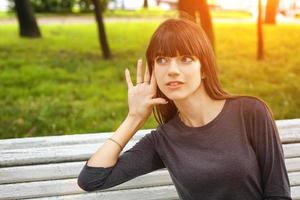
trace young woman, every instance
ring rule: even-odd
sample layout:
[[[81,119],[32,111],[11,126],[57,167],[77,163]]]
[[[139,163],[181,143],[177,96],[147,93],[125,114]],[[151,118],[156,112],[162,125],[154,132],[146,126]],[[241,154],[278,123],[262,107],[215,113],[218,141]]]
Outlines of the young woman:
[[[231,95],[223,90],[217,75],[217,69],[214,54],[208,39],[200,26],[191,21],[182,19],[168,19],[160,25],[151,38],[146,54],[148,65],[142,78],[142,60],[137,61],[137,82],[134,87],[130,77],[129,70],[125,69],[125,75],[128,86],[128,99],[129,111],[127,117],[111,138],[106,141],[85,164],[78,178],[78,184],[83,190],[90,191],[109,188],[158,169],[167,168],[177,191],[180,199],[189,200],[291,200],[290,185],[284,160],[284,155],[277,129],[271,110],[264,101],[256,97]],[[152,110],[156,119],[159,123],[156,129],[147,134],[130,149],[120,155],[123,148],[151,114]]]

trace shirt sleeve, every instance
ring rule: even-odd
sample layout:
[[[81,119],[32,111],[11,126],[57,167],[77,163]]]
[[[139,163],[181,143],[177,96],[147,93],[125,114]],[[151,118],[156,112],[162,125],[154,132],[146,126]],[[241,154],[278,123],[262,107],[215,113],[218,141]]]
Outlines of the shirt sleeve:
[[[92,167],[87,165],[87,160],[79,175],[77,181],[79,187],[86,191],[90,191],[106,189],[115,186],[132,179],[136,177],[165,167],[158,153],[156,152],[155,147],[154,135],[155,131],[152,131],[143,137],[130,149],[121,154],[117,162],[114,166],[105,168],[103,167]]]
[[[259,166],[261,172],[264,195],[264,200],[292,200],[291,195],[290,188],[290,184],[284,159],[284,154],[282,146],[277,127],[271,113],[266,107],[265,103],[257,100],[255,104],[252,108],[251,127],[251,142],[254,150],[256,154]]]

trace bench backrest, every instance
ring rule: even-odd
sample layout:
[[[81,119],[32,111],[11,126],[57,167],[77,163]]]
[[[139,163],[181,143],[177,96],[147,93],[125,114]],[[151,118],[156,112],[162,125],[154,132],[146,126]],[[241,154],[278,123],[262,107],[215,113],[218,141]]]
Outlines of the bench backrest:
[[[126,200],[143,199],[157,199],[158,196],[162,199],[177,199],[178,196],[167,170],[163,169],[141,176],[119,185],[102,191],[97,191],[88,193],[80,189],[77,184],[77,177],[85,162],[99,147],[112,133],[102,133],[71,135],[36,137],[32,138],[10,139],[0,140],[0,200],[19,199],[73,199],[120,199]],[[276,123],[278,128],[284,151],[286,164],[291,184],[291,188],[293,199],[300,199],[300,119],[293,119],[291,120],[277,120]],[[122,151],[123,152],[132,147],[139,139],[153,129],[139,130]]]

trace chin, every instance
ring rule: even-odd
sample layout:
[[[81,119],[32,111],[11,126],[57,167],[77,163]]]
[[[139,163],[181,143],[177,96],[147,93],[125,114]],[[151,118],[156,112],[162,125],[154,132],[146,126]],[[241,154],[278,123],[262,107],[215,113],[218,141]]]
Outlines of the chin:
[[[180,90],[176,91],[169,91],[167,88],[165,91],[161,90],[160,91],[169,99],[173,101],[182,100],[186,99],[187,98],[189,94],[188,95],[187,91]]]
[[[171,95],[166,95],[168,98],[169,99],[173,101],[178,101],[183,100],[188,96],[184,95],[181,94],[180,96],[180,94],[176,95],[178,94],[173,94]]]

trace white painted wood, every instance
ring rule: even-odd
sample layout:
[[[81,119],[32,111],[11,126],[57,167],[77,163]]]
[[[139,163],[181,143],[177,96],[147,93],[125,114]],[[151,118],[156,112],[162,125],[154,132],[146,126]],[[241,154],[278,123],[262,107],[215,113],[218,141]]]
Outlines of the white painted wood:
[[[179,199],[168,172],[166,169],[156,171],[139,177],[109,189],[90,193],[86,193],[79,188],[77,184],[77,176],[88,158],[100,147],[105,140],[113,134],[111,131],[106,133],[86,134],[75,135],[53,136],[0,140],[0,200],[37,198],[46,199],[126,199]],[[290,181],[293,187],[291,188],[293,199],[300,199],[300,119],[293,119],[291,120],[276,120],[281,140],[283,144],[284,155]],[[129,150],[141,137],[155,129],[139,130],[126,146],[123,151]],[[147,187],[140,189],[133,189],[139,187]],[[158,187],[155,186],[162,185]]]
[[[289,178],[290,182],[291,187],[292,186],[295,186],[300,185],[300,172],[290,172],[292,173],[288,173]]]
[[[291,195],[293,200],[300,200],[300,186],[294,186],[296,187],[291,187]]]
[[[113,132],[105,132],[101,133],[92,133],[80,134],[70,135],[48,136],[32,137],[24,138],[8,139],[0,140],[0,150],[17,149],[27,148],[42,147],[67,145],[80,144],[85,144],[102,143],[105,139],[113,134]],[[282,134],[291,132],[292,133],[299,133],[300,125],[300,117],[299,119],[277,120],[275,122],[281,135]],[[137,140],[147,133],[150,133],[153,129],[144,129],[139,131],[133,136],[132,140]],[[298,141],[300,137],[297,137]]]
[[[55,163],[36,165],[10,167],[0,168],[0,184],[15,183],[23,182],[38,181],[73,178],[77,177],[86,161],[81,161],[77,162]],[[288,172],[300,171],[300,157],[296,158],[291,158],[285,159],[285,161]]]
[[[0,193],[1,195],[0,200],[8,199],[23,198],[28,198],[65,195],[82,193],[83,191],[78,187],[77,182],[77,177],[72,179],[66,179],[47,181],[41,181],[24,183],[6,184],[0,185]],[[167,170],[158,170],[151,173],[143,175],[124,183],[114,187],[102,191],[113,190],[130,189],[134,188],[147,187],[162,185],[171,185],[173,184],[170,176]],[[292,172],[288,174],[291,186],[295,186],[300,185],[300,172]]]
[[[4,184],[0,185],[0,200],[19,199],[26,198],[30,198],[51,196],[55,196],[72,194],[76,194],[85,192],[77,185],[77,178],[72,179],[66,179],[47,181],[42,181],[23,183],[8,184]],[[119,190],[136,188],[157,186],[162,185],[171,185],[173,184],[169,174],[166,170],[158,170],[151,173],[140,176],[133,179],[124,183],[108,189],[101,191]]]
[[[62,162],[70,162],[74,161],[87,160],[102,144],[77,144],[75,145],[62,146],[54,147],[47,147],[24,149],[8,150],[4,150],[0,151],[0,161],[1,159],[0,167],[4,167],[26,165],[41,164],[50,163],[57,162],[55,163]],[[300,157],[300,143],[296,144],[283,144],[284,153],[286,158]],[[133,146],[137,141],[131,141],[127,144],[123,150],[123,152],[127,150]]]
[[[276,124],[277,127],[280,128],[287,128],[285,127],[291,128],[300,127],[300,118],[296,118],[294,119],[289,119],[275,120]]]
[[[112,136],[114,132],[104,132],[102,133],[89,133],[83,134],[67,135],[51,136],[29,137],[25,138],[5,139],[0,140],[0,151],[3,150],[15,149],[32,148],[37,147],[60,146],[78,144],[84,144],[103,143],[108,137]],[[142,129],[144,130],[140,130],[130,139],[133,140],[137,140],[139,139],[146,134],[151,132],[151,130],[156,130],[154,129]]]
[[[57,196],[86,193],[78,187],[75,179],[64,179],[66,180],[61,180],[47,181],[26,183],[14,184],[10,184],[0,185],[0,193],[1,195],[0,200],[18,199],[42,197]],[[119,185],[105,190],[101,190],[101,192],[130,189],[135,188],[149,187],[161,185],[173,185],[170,177],[166,170],[160,170],[155,172],[141,176]],[[289,177],[292,187],[299,186],[300,182],[300,172],[292,172],[294,173],[289,173]]]
[[[286,167],[288,172],[300,171],[300,157],[296,157],[298,158],[286,158],[285,161]]]
[[[38,181],[50,180],[61,179],[74,178],[78,176],[86,161],[81,161],[77,162],[55,163],[36,165],[20,166],[14,167],[10,167],[0,168],[0,184],[15,183],[23,182]]]
[[[79,161],[83,161],[88,159],[102,144],[77,144],[75,145],[71,145],[51,147],[32,148],[24,149],[20,149],[12,150],[14,149],[0,151],[0,161],[1,159],[0,167],[4,167],[26,165],[40,164],[53,163],[66,162]],[[296,144],[283,144],[284,153],[286,158],[300,157],[300,143]],[[136,140],[134,141],[129,141],[123,150],[123,152],[127,150],[133,146],[138,141]]]
[[[300,128],[292,128],[288,129],[283,129],[279,130],[279,134],[282,144],[293,143],[300,143]]]
[[[296,143],[292,144],[288,144],[282,145],[284,153],[285,158],[291,158],[300,157],[300,143]]]
[[[144,188],[134,189],[130,190],[114,191],[103,192],[99,191],[91,192],[82,194],[70,195],[61,196],[49,197],[41,198],[27,199],[30,200],[179,200],[179,198],[174,185],[170,185],[168,186],[163,186]]]
[[[0,167],[17,166],[24,165],[43,164],[48,163],[69,162],[74,161],[87,160],[102,144],[77,144],[75,145],[58,146],[50,147],[31,148],[25,149],[14,149],[4,150],[0,151],[0,161],[1,159]],[[133,146],[137,141],[133,140],[134,141],[129,141],[122,151],[123,152],[127,150]]]
[[[118,191],[106,192],[93,192],[81,194],[73,195],[57,196],[53,197],[39,198],[29,199],[32,200],[88,200],[124,200],[140,200],[140,199],[147,200],[177,200],[179,199],[174,186],[170,186],[165,186],[146,188],[131,190]],[[293,186],[295,187],[291,187],[291,195],[293,200],[300,200],[300,186]],[[136,196],[137,194],[141,194],[141,193],[145,195],[144,197],[142,196]],[[130,193],[132,192],[133,194]]]

